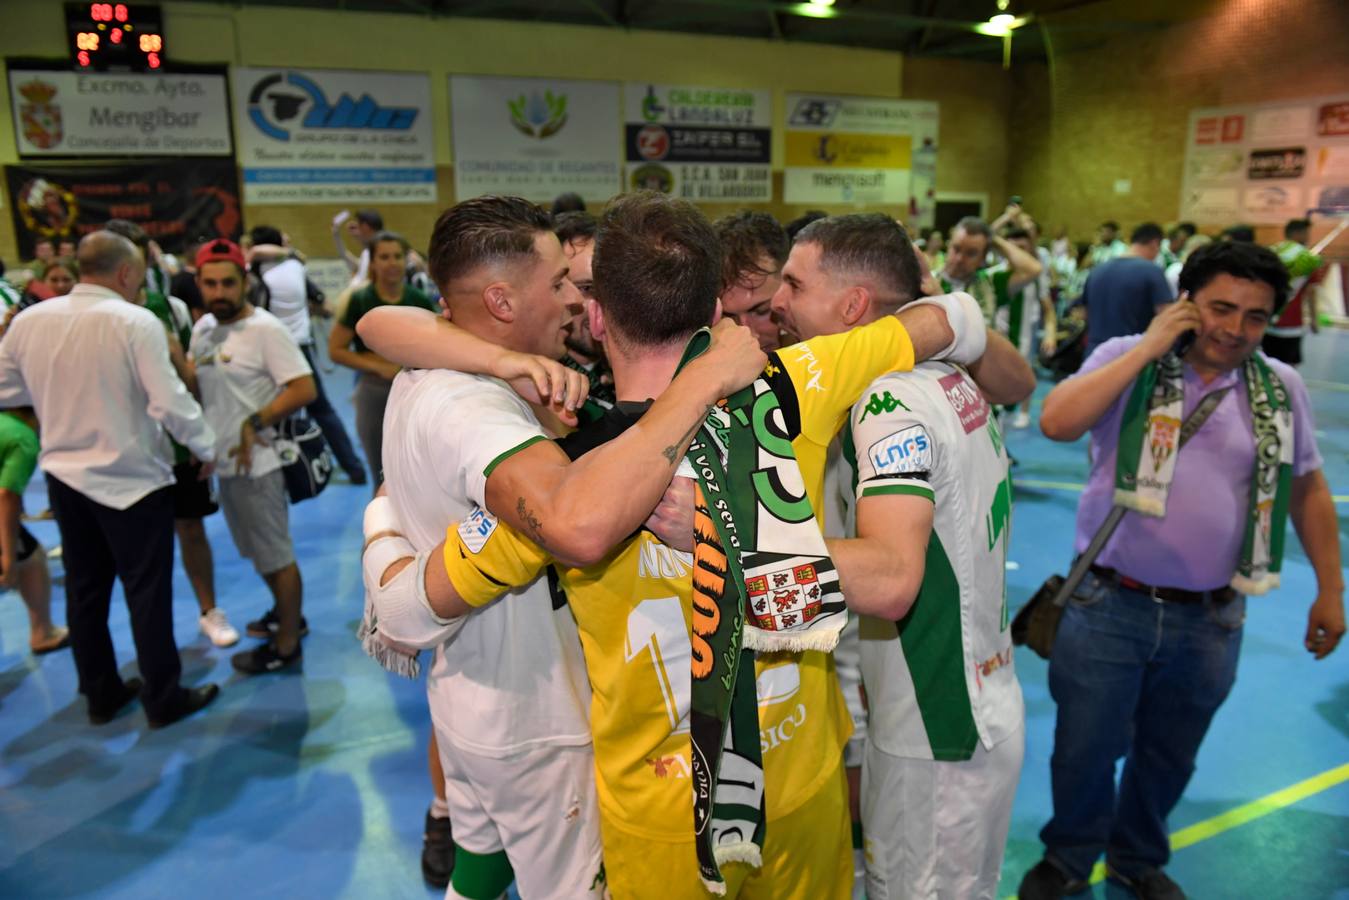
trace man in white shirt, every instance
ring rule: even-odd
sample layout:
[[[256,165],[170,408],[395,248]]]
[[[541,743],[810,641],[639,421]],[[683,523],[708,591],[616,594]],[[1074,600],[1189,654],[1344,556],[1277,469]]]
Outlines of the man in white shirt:
[[[151,728],[170,724],[213,701],[219,689],[212,684],[189,690],[179,685],[181,665],[173,633],[172,592],[173,531],[172,456],[166,429],[201,461],[208,476],[215,463],[215,435],[170,364],[165,330],[152,313],[134,303],[146,273],[136,246],[120,236],[101,231],[85,236],[78,248],[81,281],[67,297],[49,299],[15,318],[0,348],[0,406],[33,405],[42,424],[40,463],[47,475],[49,498],[61,532],[66,570],[67,614],[81,693],[86,695],[90,722],[103,725],[139,693]],[[112,585],[117,576],[122,579],[142,680],[120,678],[107,623]]]
[[[284,325],[268,311],[255,308],[245,296],[245,262],[241,249],[223,238],[204,245],[197,256],[198,283],[207,312],[195,325],[190,348],[206,416],[216,434],[221,506],[240,555],[250,560],[273,594],[278,630],[266,643],[232,657],[234,668],[249,675],[284,669],[300,662],[302,583],[289,532],[287,495],[280,457],[272,445],[275,425],[315,399],[317,394],[310,366]]]
[[[303,261],[292,252],[284,235],[273,226],[259,225],[250,230],[252,248],[248,258],[266,287],[266,309],[286,327],[311,368],[317,392],[316,399],[306,407],[306,411],[319,426],[336,460],[354,485],[367,484],[365,465],[355,450],[343,424],[327,397],[319,371],[310,319],[307,274]],[[267,248],[264,254],[256,253],[257,248]]]
[[[367,281],[370,258],[370,248],[375,236],[385,229],[382,215],[375,209],[363,209],[357,211],[354,216],[348,211],[339,212],[334,218],[332,224],[332,232],[334,243],[339,255],[353,273],[351,286],[356,287]],[[342,234],[344,224],[347,231],[358,241],[362,248],[359,257],[348,250]]]

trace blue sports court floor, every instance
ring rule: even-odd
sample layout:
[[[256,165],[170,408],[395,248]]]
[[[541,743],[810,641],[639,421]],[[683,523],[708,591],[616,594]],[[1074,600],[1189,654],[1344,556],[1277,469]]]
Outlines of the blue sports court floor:
[[[176,629],[188,684],[218,680],[224,693],[208,711],[163,731],[149,732],[138,706],[103,728],[89,727],[68,652],[36,659],[27,652],[27,619],[16,595],[0,597],[0,897],[315,897],[431,897],[418,871],[423,817],[430,795],[425,765],[428,724],[422,685],[386,675],[362,654],[353,635],[361,609],[360,514],[369,491],[341,484],[293,510],[292,527],[306,585],[305,609],[310,626],[303,673],[242,679],[196,629],[196,604],[181,569],[176,570]],[[1301,550],[1294,541],[1279,594],[1251,602],[1238,682],[1200,754],[1198,772],[1171,822],[1177,848],[1170,872],[1196,898],[1349,898],[1349,645],[1318,664],[1300,646],[1315,582]],[[1019,459],[1009,592],[1015,606],[1068,560],[1074,511],[1085,468],[1084,447],[1055,445],[1031,430],[1011,432],[1008,447]],[[1039,858],[1038,830],[1049,813],[1048,770],[1054,709],[1045,685],[1045,663],[1021,650],[1016,659],[1027,702],[1027,755],[1012,822],[1001,894],[1013,894],[1022,872]],[[1344,536],[1349,492],[1349,333],[1309,339],[1307,365],[1320,441]],[[209,520],[221,603],[238,628],[271,605],[263,583],[238,559],[220,515]],[[125,676],[135,673],[126,607],[115,597],[111,625]],[[42,478],[35,478],[26,501],[30,512],[47,507]],[[325,375],[335,400],[348,392],[345,371]],[[57,543],[54,522],[30,525],[43,543]],[[58,585],[52,599],[56,621],[64,622],[64,596]],[[1096,897],[1111,896],[1114,889],[1096,885]]]

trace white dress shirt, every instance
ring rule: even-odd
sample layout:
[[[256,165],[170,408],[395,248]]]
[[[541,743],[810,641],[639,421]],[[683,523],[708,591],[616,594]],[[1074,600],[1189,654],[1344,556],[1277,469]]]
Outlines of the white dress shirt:
[[[0,342],[0,408],[32,404],[41,424],[41,468],[63,483],[100,504],[119,510],[129,507],[153,491],[173,483],[173,456],[165,429],[204,463],[215,461],[214,434],[170,363],[165,328],[151,312],[127,301],[108,288],[80,282],[69,295],[40,302],[17,316]]]

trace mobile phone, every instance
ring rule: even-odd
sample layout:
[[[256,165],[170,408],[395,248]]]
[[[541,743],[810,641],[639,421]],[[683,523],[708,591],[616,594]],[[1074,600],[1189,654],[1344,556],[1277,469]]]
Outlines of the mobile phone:
[[[1174,344],[1172,351],[1178,358],[1183,358],[1188,351],[1193,345],[1196,339],[1196,333],[1193,329],[1181,335]]]

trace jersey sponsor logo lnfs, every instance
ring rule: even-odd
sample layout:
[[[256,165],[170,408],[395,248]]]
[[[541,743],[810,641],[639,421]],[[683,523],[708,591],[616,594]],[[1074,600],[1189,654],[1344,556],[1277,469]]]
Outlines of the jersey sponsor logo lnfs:
[[[466,546],[475,554],[480,553],[497,527],[497,519],[491,514],[475,506],[466,519],[462,521],[458,529],[459,534]]]
[[[877,475],[891,475],[929,471],[932,466],[932,441],[925,428],[919,424],[894,433],[871,445],[868,452]]]

